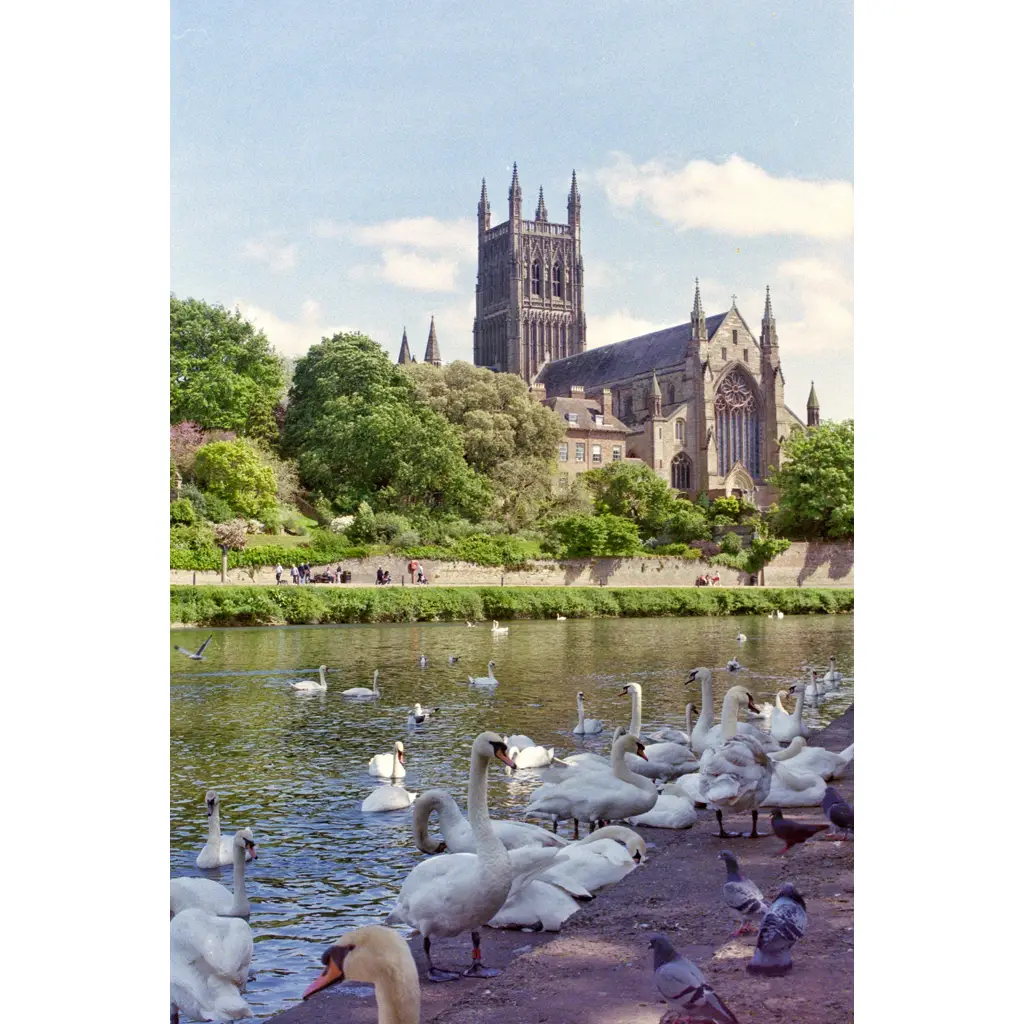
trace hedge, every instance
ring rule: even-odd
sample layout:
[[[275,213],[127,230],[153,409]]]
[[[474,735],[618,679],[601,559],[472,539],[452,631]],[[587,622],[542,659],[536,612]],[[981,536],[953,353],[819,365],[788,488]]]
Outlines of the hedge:
[[[748,615],[780,610],[787,614],[831,614],[853,612],[853,589],[783,588],[663,588],[521,587],[339,588],[235,586],[171,586],[171,623],[209,626],[436,621],[482,621],[518,619],[551,619],[556,612],[573,618]]]

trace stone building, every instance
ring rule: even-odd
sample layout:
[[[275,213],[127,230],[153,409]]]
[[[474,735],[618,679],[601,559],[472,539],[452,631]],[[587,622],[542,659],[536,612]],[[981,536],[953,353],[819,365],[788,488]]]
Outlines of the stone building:
[[[598,469],[627,459],[629,428],[611,413],[612,399],[610,390],[604,390],[589,398],[585,397],[583,387],[573,387],[568,397],[555,396],[542,401],[564,421],[565,433],[559,445],[557,467],[559,484],[565,489],[577,475],[590,469]]]

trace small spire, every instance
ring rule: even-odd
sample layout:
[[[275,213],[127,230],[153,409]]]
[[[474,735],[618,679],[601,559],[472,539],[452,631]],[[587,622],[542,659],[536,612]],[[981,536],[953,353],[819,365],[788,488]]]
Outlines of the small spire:
[[[484,177],[482,180],[482,187],[480,200],[481,206],[488,206],[489,203],[486,185],[486,180]]]
[[[521,190],[518,177],[517,165],[514,161],[513,170],[513,176],[509,191],[509,199],[517,198],[521,198]]]
[[[434,320],[434,316],[432,315],[426,350],[424,358],[424,363],[428,363],[438,367],[442,365],[439,347]]]
[[[403,333],[398,362],[399,365],[409,364],[414,361],[411,355],[406,330],[403,326]]]
[[[692,312],[692,316],[698,316],[703,317],[704,313],[699,285],[699,278],[695,278],[695,283],[696,287]]]
[[[652,377],[651,394],[659,399],[662,397],[660,386],[657,376],[656,371],[652,371]]]
[[[734,294],[731,295],[732,305],[731,309],[736,310],[737,308],[737,296]]]
[[[539,192],[539,197],[535,215],[535,220],[546,222],[548,218],[546,207],[544,202],[543,189],[541,185]]]
[[[570,204],[578,204],[580,200],[579,190],[578,189],[576,173],[574,168],[572,174],[571,187],[569,197]]]
[[[807,409],[818,409],[820,408],[813,381],[812,382],[807,404]]]
[[[771,301],[770,290],[770,286],[766,286],[766,299],[763,317],[763,322],[769,324],[774,321],[774,316]]]

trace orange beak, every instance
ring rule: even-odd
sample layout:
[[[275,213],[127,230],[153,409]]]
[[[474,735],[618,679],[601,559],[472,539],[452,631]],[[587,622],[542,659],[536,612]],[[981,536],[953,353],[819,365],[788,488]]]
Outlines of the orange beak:
[[[637,752],[636,750],[637,755],[645,760],[649,760],[645,753],[645,749],[643,745],[638,745]]]
[[[404,752],[400,751],[398,753],[398,758],[399,764],[404,765],[405,761],[405,757]]]
[[[252,860],[258,859],[257,849],[255,844],[246,843],[246,848],[251,856]]]
[[[303,1000],[307,999],[312,994],[337,982],[345,980],[344,971],[337,966],[333,959],[328,959],[328,962],[322,974],[307,987],[302,996]]]
[[[517,768],[513,760],[503,751],[498,750],[495,754],[496,758],[503,763],[514,770]]]

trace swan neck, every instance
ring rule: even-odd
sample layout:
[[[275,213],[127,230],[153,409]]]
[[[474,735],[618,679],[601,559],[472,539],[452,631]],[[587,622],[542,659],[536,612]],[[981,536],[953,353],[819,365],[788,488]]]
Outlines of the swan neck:
[[[327,684],[324,667],[320,665],[319,669],[319,673],[320,685],[325,689],[327,688]]]
[[[245,864],[246,850],[244,846],[235,845],[233,851],[233,908],[236,913],[240,912],[245,913],[247,902],[245,895]]]
[[[804,702],[804,698],[805,694],[803,690],[797,692],[796,701],[796,705],[794,715],[799,725],[801,723],[802,713]]]
[[[487,790],[488,755],[472,754],[468,799],[468,818],[475,842],[478,857],[484,864],[510,866],[507,851],[495,833],[488,813]]]
[[[707,676],[701,680],[701,710],[695,728],[699,732],[703,734],[710,730],[714,715],[713,702],[712,680]]]
[[[375,670],[373,678],[373,693],[379,693],[378,678],[379,674],[378,670]]]
[[[639,736],[641,729],[641,719],[642,697],[640,690],[637,686],[636,688],[631,689],[631,704],[632,710],[629,731],[633,736]]]
[[[693,707],[692,709],[692,704],[687,704],[685,716],[687,735],[692,741],[693,730],[692,717]]]
[[[414,989],[411,984],[403,984],[403,979],[396,978],[389,973],[375,983],[375,992],[378,1009],[378,1024],[420,1024],[420,996],[418,978]]]
[[[728,739],[734,737],[737,733],[737,725],[738,715],[737,698],[729,693],[724,700],[722,714],[722,735],[723,739]]]
[[[584,713],[584,703],[582,697],[577,697],[578,719],[578,724],[581,730],[583,729],[585,720]]]
[[[208,823],[208,842],[215,844],[219,843],[221,835],[219,813],[219,807],[209,816]]]
[[[650,780],[628,768],[625,759],[626,751],[624,746],[615,745],[612,750],[611,761],[611,771],[614,776],[622,781],[645,789],[655,784]]]

